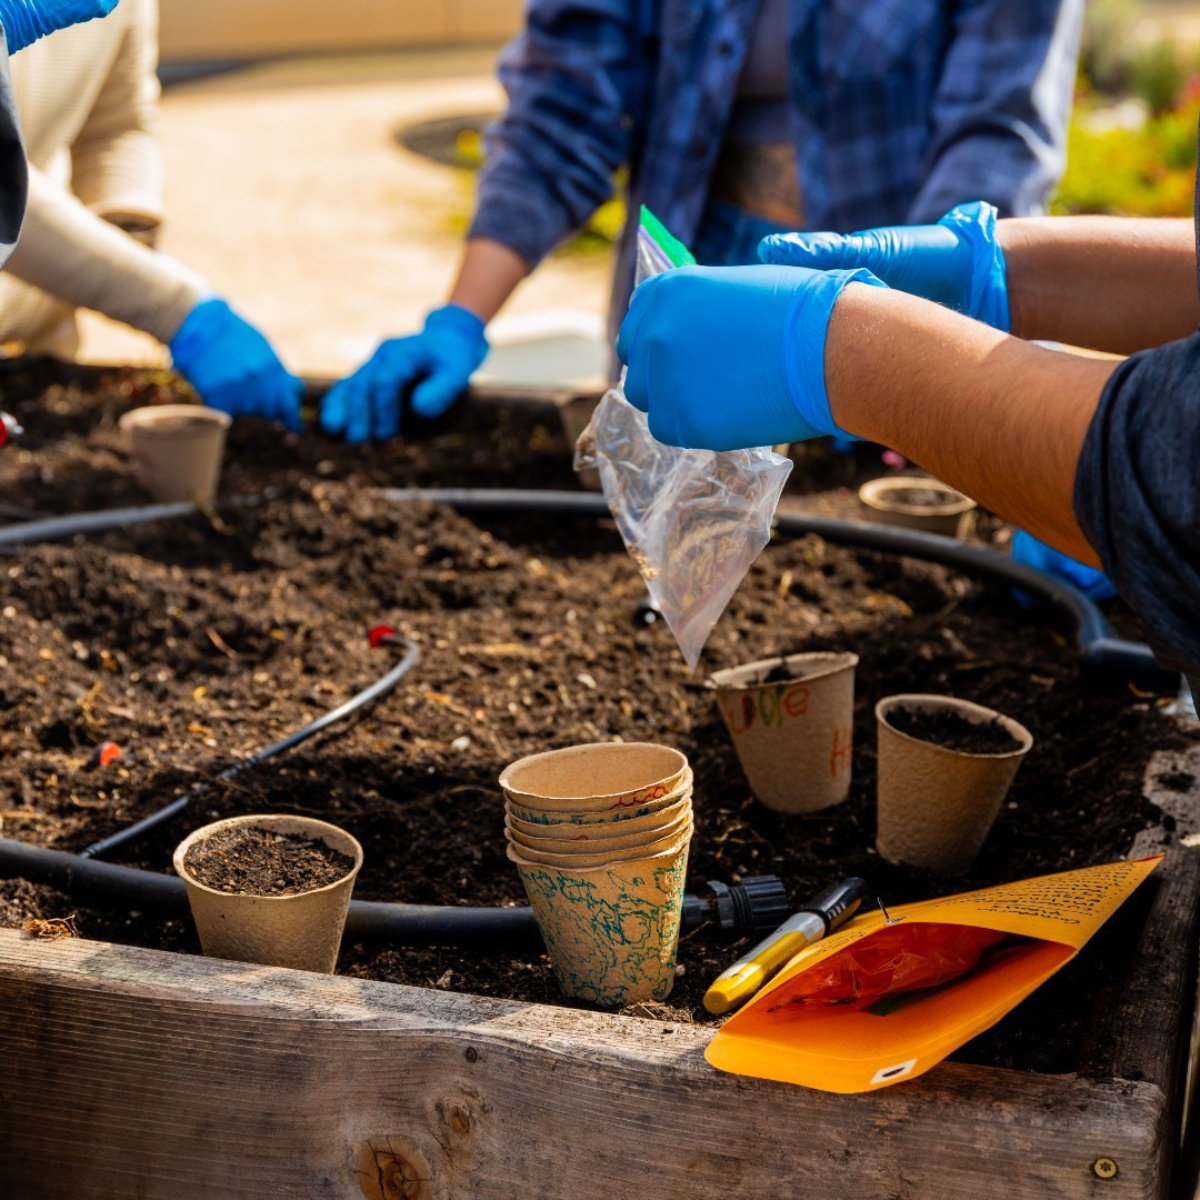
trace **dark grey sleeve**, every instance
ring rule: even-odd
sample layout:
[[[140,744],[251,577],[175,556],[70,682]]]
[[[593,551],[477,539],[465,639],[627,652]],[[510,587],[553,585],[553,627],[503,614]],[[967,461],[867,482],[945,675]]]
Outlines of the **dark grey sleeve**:
[[[1074,507],[1080,526],[1118,590],[1144,620],[1148,642],[1163,661],[1193,676],[1200,674],[1200,336],[1196,336],[1132,356],[1116,369],[1105,389],[1085,439],[1075,480]]]
[[[0,30],[0,268],[6,263],[17,241],[25,211],[28,181],[28,170],[9,70],[9,58],[2,30]]]

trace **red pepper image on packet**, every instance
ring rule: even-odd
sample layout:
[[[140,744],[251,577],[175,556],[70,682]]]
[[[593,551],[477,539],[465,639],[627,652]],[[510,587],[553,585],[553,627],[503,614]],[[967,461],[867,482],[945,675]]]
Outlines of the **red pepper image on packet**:
[[[883,998],[933,988],[963,976],[976,967],[985,952],[1008,937],[995,930],[950,924],[901,922],[881,929],[867,939],[854,943],[832,958],[823,960],[794,978],[786,1005],[777,1007],[830,1005],[847,1006],[859,1011],[872,1009]]]

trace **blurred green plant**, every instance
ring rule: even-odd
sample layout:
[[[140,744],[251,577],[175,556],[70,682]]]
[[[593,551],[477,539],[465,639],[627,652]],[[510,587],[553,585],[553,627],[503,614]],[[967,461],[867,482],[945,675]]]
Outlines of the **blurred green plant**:
[[[1080,74],[1088,89],[1115,98],[1133,96],[1143,101],[1154,113],[1166,113],[1178,106],[1189,78],[1200,70],[1200,55],[1194,45],[1160,35],[1157,41],[1148,42],[1138,20],[1144,15],[1145,5],[1137,0],[1090,0],[1086,8],[1080,55]],[[1158,29],[1172,28],[1159,21]]]
[[[1172,109],[1179,101],[1190,72],[1184,53],[1171,41],[1161,40],[1152,44],[1139,47],[1132,54],[1128,63],[1129,90],[1148,105],[1154,113],[1165,113]]]
[[[1080,51],[1080,71],[1093,87],[1105,92],[1118,93],[1128,86],[1128,67],[1133,26],[1139,11],[1139,0],[1091,0],[1086,4]]]
[[[1116,109],[1105,107],[1094,93],[1084,91],[1078,98],[1068,137],[1067,170],[1051,203],[1051,211],[1058,214],[1099,213],[1163,217],[1192,215],[1197,157],[1197,129],[1200,118],[1200,88],[1195,81],[1184,87],[1182,98],[1166,111],[1146,113],[1143,121],[1114,119]]]

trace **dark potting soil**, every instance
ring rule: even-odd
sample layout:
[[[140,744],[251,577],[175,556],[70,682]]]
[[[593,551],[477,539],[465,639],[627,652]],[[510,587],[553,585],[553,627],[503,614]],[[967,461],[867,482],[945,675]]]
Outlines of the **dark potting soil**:
[[[1021,743],[995,718],[978,724],[951,710],[925,710],[900,706],[889,710],[887,718],[888,723],[900,732],[918,740],[933,743],[946,749],[961,753],[985,755],[1004,754],[1018,749]]]
[[[552,410],[469,406],[388,446],[350,448],[309,431],[298,443],[255,421],[234,422],[217,511],[0,557],[0,817],[3,836],[73,851],[130,823],[363,689],[392,666],[394,651],[370,649],[365,631],[386,621],[419,645],[422,659],[395,693],[352,724],[211,789],[177,825],[130,850],[126,864],[167,872],[173,847],[189,831],[219,817],[276,811],[313,815],[347,828],[366,850],[354,895],[362,899],[453,905],[524,905],[521,883],[505,856],[499,772],[516,757],[547,748],[607,738],[668,742],[686,752],[696,773],[689,885],[778,872],[795,906],[839,876],[858,873],[890,905],[1123,857],[1137,832],[1160,823],[1141,786],[1151,753],[1184,742],[1155,699],[1081,676],[1069,629],[1019,608],[1008,594],[932,564],[839,548],[814,537],[778,540],[760,556],[711,636],[703,671],[801,651],[847,649],[857,653],[854,777],[848,801],[827,813],[787,820],[755,803],[703,679],[689,677],[664,622],[647,626],[634,616],[645,589],[610,520],[528,515],[467,516],[426,504],[391,504],[372,494],[371,485],[574,486],[569,454]],[[881,862],[874,851],[875,701],[896,692],[949,693],[1010,714],[1033,731],[1036,742],[975,865],[955,881]],[[171,376],[18,365],[0,379],[0,398],[29,431],[20,445],[0,451],[0,506],[45,514],[144,502],[115,421],[133,404],[180,397]],[[1014,1013],[955,1057],[1024,1069],[1073,1070],[1086,1039],[1089,1010],[1077,998],[1096,995],[1129,955],[1137,895],[1077,958]],[[338,969],[355,977],[563,1004],[544,955],[500,946],[471,950],[346,942]],[[190,920],[81,903],[38,884],[0,881],[0,922],[74,915],[82,936],[198,953]],[[855,487],[884,470],[874,446],[839,457],[820,442],[799,447],[784,503],[829,515],[858,515]],[[699,1001],[712,978],[748,947],[700,929],[681,941],[677,985],[667,1003],[636,1008],[652,1019],[711,1021]],[[94,747],[114,740],[125,752],[106,767],[89,767]]]
[[[788,682],[795,678],[795,669],[788,666],[786,662],[780,662],[767,673],[762,682],[767,684]]]
[[[292,896],[326,887],[345,877],[353,867],[354,859],[318,841],[296,834],[283,834],[271,830],[242,827],[220,830],[190,847],[184,859],[184,865],[196,880],[214,890],[230,894],[261,896]]]
[[[886,494],[886,499],[894,504],[907,505],[913,507],[937,507],[958,501],[958,495],[927,488],[890,489]]]
[[[1196,785],[1196,777],[1190,773],[1185,771],[1171,771],[1158,774],[1155,778],[1157,783],[1171,791],[1184,793],[1192,791]]]

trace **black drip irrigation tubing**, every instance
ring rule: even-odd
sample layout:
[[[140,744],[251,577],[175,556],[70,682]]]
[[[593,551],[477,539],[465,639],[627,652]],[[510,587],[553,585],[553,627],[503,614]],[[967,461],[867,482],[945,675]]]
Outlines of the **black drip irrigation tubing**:
[[[386,675],[339,706],[281,740],[230,766],[211,779],[197,785],[164,807],[130,826],[87,847],[79,856],[85,859],[102,858],[139,840],[179,816],[198,798],[220,784],[233,779],[264,762],[292,749],[328,728],[348,718],[394,689],[419,659],[419,653],[415,645],[390,631],[384,644],[404,647],[403,657]]]
[[[945,537],[883,525],[795,514],[779,514],[776,528],[787,536],[818,535],[831,543],[911,557],[948,566],[1023,590],[1063,612],[1075,625],[1079,652],[1085,666],[1108,677],[1128,680],[1150,691],[1175,692],[1179,676],[1156,662],[1148,645],[1118,639],[1095,604],[1075,588],[1001,554]],[[181,912],[187,907],[185,885],[178,878],[97,861],[98,856],[131,843],[183,812],[198,793],[298,744],[389,691],[416,661],[416,648],[397,638],[408,649],[404,659],[381,680],[312,724],[234,766],[144,820],[92,846],[79,856],[0,838],[0,878],[22,877],[70,891],[122,900],[140,907]],[[405,905],[352,901],[346,931],[350,938],[384,937],[406,945],[459,945],[538,941],[536,922],[528,908],[478,908]],[[471,512],[527,512],[552,515],[607,516],[610,508],[602,495],[576,492],[496,489],[380,489],[379,494],[392,501],[438,503]],[[110,510],[25,522],[0,528],[0,548],[36,543],[187,515],[196,507],[185,503]],[[685,926],[695,927],[714,916],[714,903],[691,895],[685,897]]]
[[[186,516],[198,510],[194,503],[186,501],[70,514],[56,517],[25,521],[0,527],[0,547],[9,547],[58,540],[80,535],[103,532],[121,527]]]
[[[382,939],[404,946],[488,946],[497,944],[541,946],[541,936],[530,907],[513,908],[415,905],[352,900],[344,933],[349,942]],[[47,885],[86,900],[118,902],[131,908],[166,915],[185,915],[189,908],[185,882],[177,877],[119,865],[0,838],[0,878],[20,878]],[[690,893],[684,896],[682,922],[684,932],[709,924],[729,936],[764,935],[777,927],[789,912],[785,888],[777,876],[751,877],[731,886],[709,881],[710,898]]]
[[[178,877],[99,861],[75,854],[51,850],[0,837],[0,878],[20,878],[55,887],[75,897],[99,901],[114,901],[141,911],[181,916],[189,911],[185,883]],[[480,908],[428,906],[351,901],[345,934],[348,939],[386,938],[405,945],[465,945],[496,940],[537,943],[539,933],[529,908]]]

